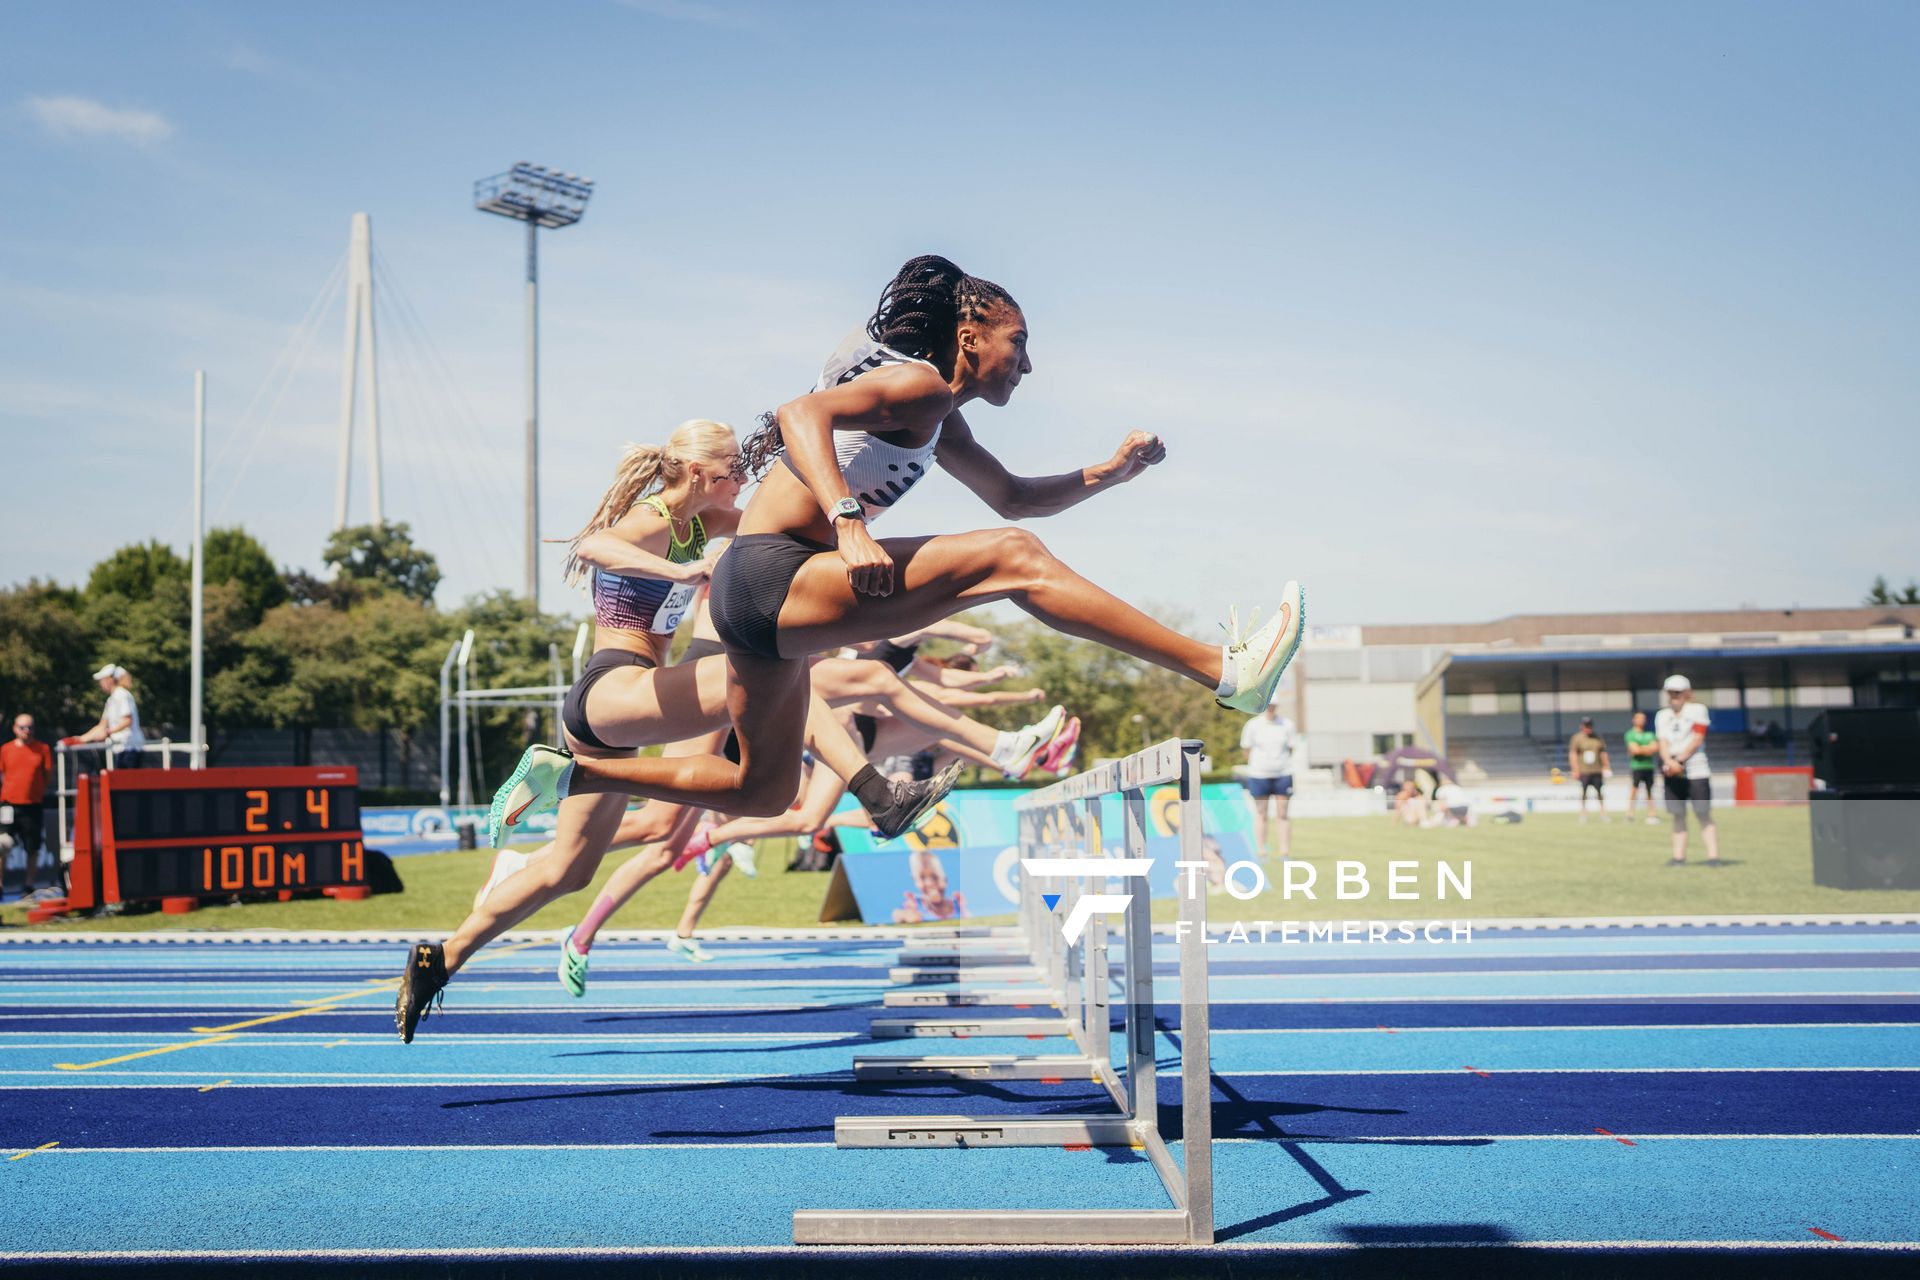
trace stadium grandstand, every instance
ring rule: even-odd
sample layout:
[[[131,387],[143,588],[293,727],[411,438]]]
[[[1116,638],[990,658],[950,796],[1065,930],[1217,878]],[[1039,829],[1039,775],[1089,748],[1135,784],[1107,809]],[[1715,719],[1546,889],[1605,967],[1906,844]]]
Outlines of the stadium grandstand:
[[[1806,763],[1805,730],[1813,715],[1832,707],[1920,706],[1920,607],[1874,607],[1599,614],[1520,615],[1483,623],[1310,627],[1291,695],[1312,768],[1374,758],[1398,746],[1420,746],[1447,757],[1467,783],[1539,779],[1565,763],[1567,740],[1585,715],[1616,746],[1616,770],[1626,769],[1620,738],[1636,710],[1652,714],[1661,704],[1659,688],[1669,673],[1684,673],[1713,717],[1709,746],[1717,769]]]

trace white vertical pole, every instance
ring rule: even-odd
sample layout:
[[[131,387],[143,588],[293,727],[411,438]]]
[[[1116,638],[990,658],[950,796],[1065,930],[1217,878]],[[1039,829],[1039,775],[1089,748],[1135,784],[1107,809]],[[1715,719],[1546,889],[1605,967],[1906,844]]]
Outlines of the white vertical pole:
[[[346,311],[340,406],[340,437],[337,473],[334,530],[344,528],[347,522],[350,475],[352,429],[357,378],[358,327],[361,307],[360,244],[365,228],[365,214],[355,214],[353,218],[345,295]]]
[[[527,596],[537,611],[539,582],[538,557],[538,340],[537,306],[538,284],[537,257],[537,222],[528,218],[526,297],[526,362],[527,404],[526,421],[525,580]]]
[[[363,213],[355,215],[355,248],[360,256],[361,293],[367,362],[367,405],[369,413],[369,454],[371,522],[376,526],[384,525],[382,470],[383,465],[379,423],[378,365],[376,339],[370,216]]]
[[[193,536],[191,559],[190,686],[190,768],[204,768],[203,692],[204,688],[204,621],[203,598],[204,574],[204,485],[206,376],[204,371],[195,371],[195,406],[193,436]]]
[[[459,736],[458,747],[458,795],[460,806],[472,805],[471,766],[469,740],[469,706],[466,696],[468,689],[468,665],[475,633],[469,628],[463,635],[457,658],[457,727]]]

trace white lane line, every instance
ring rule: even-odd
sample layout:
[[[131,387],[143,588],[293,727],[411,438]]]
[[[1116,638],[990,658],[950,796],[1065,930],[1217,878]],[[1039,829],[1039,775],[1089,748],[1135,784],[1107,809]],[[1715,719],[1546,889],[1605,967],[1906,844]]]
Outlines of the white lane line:
[[[499,1246],[456,1248],[393,1247],[388,1249],[196,1250],[0,1251],[0,1261],[106,1261],[126,1259],[221,1260],[328,1258],[340,1260],[546,1258],[591,1259],[611,1257],[668,1259],[692,1255],[735,1256],[771,1255],[873,1257],[873,1247],[781,1244],[722,1246],[676,1244],[652,1246],[590,1246],[561,1242],[548,1246]],[[1460,1241],[1456,1239],[1411,1240],[1387,1242],[1236,1242],[1192,1249],[1196,1255],[1216,1251],[1221,1255],[1261,1253],[1302,1254],[1388,1249],[1605,1250],[1636,1254],[1702,1250],[1741,1251],[1764,1249],[1881,1252],[1920,1251],[1920,1241],[1804,1241],[1788,1239],[1647,1241],[1641,1240]],[[1025,1245],[1021,1246],[967,1246],[970,1253],[1011,1255],[1082,1255],[1090,1246]]]
[[[180,1078],[202,1081],[214,1075],[269,1083],[244,1087],[320,1087],[348,1083],[356,1087],[441,1087],[606,1084],[730,1084],[792,1080],[796,1077],[777,1072],[709,1073],[578,1074],[530,1073],[219,1071],[95,1070],[87,1078],[125,1078],[161,1081]],[[1495,1065],[1476,1069],[1486,1076],[1567,1075],[1856,1074],[1920,1074],[1920,1066],[1858,1066],[1824,1065],[1735,1067],[1685,1065],[1646,1067],[1507,1067]],[[1217,1072],[1230,1079],[1455,1076],[1467,1068],[1451,1066],[1361,1069],[1231,1070]],[[74,1079],[70,1074],[53,1070],[12,1069],[0,1071],[0,1077]],[[804,1073],[804,1079],[816,1081],[851,1079],[850,1069]],[[1179,1077],[1182,1073],[1177,1063],[1159,1067],[1161,1077]],[[57,1086],[7,1084],[0,1089],[33,1089]]]
[[[491,1152],[591,1152],[835,1148],[831,1138],[817,1141],[471,1144],[323,1145],[314,1144],[241,1146],[226,1145],[130,1147],[126,1146],[56,1147],[45,1152],[49,1156],[132,1155],[234,1155],[329,1154],[358,1157],[390,1153]],[[1215,1145],[1265,1146],[1280,1143],[1327,1145],[1388,1144],[1436,1145],[1499,1142],[1612,1142],[1613,1136],[1579,1133],[1551,1134],[1372,1135],[1363,1137],[1291,1136],[1261,1137],[1215,1137]],[[1782,1141],[1787,1142],[1868,1141],[1920,1142],[1920,1134],[1681,1133],[1629,1133],[1617,1135],[1648,1142]]]

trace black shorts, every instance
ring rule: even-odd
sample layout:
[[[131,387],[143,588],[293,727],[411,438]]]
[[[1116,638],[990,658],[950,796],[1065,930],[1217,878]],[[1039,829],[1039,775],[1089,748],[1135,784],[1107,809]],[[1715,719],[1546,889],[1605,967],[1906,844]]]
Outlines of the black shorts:
[[[1644,789],[1647,793],[1650,802],[1653,790],[1653,783],[1657,772],[1653,769],[1636,769],[1631,772],[1630,791],[1634,789]]]
[[[856,712],[852,718],[853,726],[860,740],[863,752],[870,752],[877,737],[877,717]]]
[[[782,657],[778,644],[778,618],[797,572],[812,556],[835,548],[790,534],[750,534],[736,536],[715,566],[708,591],[712,622],[727,651],[778,660]]]
[[[627,667],[656,668],[658,664],[648,656],[627,650],[605,649],[593,654],[586,663],[579,678],[573,683],[563,703],[562,722],[568,734],[586,745],[603,750],[617,750],[621,749],[600,740],[592,731],[585,713],[586,699],[593,685],[608,672]]]
[[[1689,779],[1683,775],[1665,777],[1665,795],[1667,807],[1677,827],[1684,824],[1687,807],[1691,807],[1697,819],[1703,823],[1711,819],[1711,778]]]
[[[1582,796],[1589,790],[1603,795],[1604,787],[1604,774],[1599,772],[1580,774],[1580,781]]]

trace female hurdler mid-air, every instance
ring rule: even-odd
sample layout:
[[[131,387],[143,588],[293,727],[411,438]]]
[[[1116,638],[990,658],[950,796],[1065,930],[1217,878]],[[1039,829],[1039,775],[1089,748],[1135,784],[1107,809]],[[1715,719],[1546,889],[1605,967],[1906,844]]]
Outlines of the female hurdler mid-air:
[[[741,815],[771,815],[795,796],[808,713],[808,655],[913,632],[963,609],[1005,599],[1059,631],[1096,641],[1184,676],[1213,691],[1220,704],[1252,715],[1264,709],[1301,640],[1305,597],[1296,581],[1284,584],[1275,616],[1244,638],[1230,625],[1224,646],[1181,635],[1071,570],[1030,533],[1014,528],[876,541],[867,524],[906,495],[936,462],[1009,520],[1053,514],[1134,477],[1166,456],[1158,437],[1136,430],[1102,463],[1051,477],[1015,477],[975,436],[961,409],[976,400],[1004,406],[1031,367],[1025,316],[1007,292],[935,255],[908,261],[886,287],[874,316],[830,357],[813,391],[781,407],[742,447],[743,466],[764,477],[740,519],[738,537],[712,570],[711,613],[729,662],[728,710],[738,739],[739,762],[708,755],[677,760],[685,785],[731,791],[719,808]],[[496,796],[494,813],[517,819],[580,795],[659,795],[661,761],[582,756],[535,745]]]

